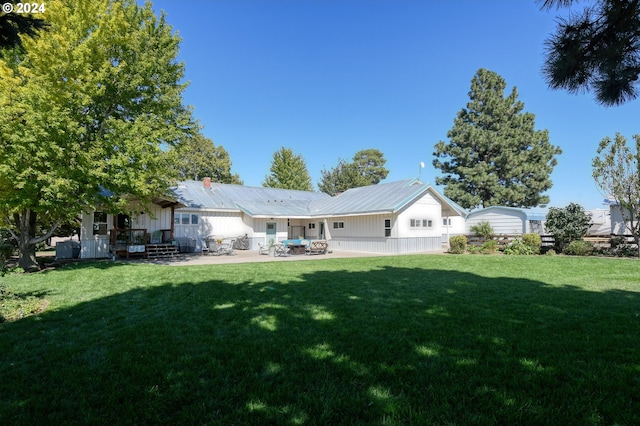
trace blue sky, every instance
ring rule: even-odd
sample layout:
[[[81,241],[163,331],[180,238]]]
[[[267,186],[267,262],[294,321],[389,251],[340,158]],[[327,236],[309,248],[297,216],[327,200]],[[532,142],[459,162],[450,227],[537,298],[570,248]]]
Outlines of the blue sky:
[[[548,129],[551,143],[564,150],[552,175],[549,206],[561,207],[576,201],[588,209],[602,208],[602,196],[591,178],[591,161],[601,140],[618,132],[630,139],[637,131],[638,101],[619,107],[598,106],[591,93],[576,95],[548,89],[541,75],[545,39],[554,30],[556,17],[565,11],[541,11],[534,0],[453,0],[441,1],[393,0],[157,0],[153,2],[155,11],[165,10],[168,21],[182,38],[180,59],[185,63],[189,86],[184,97],[203,126],[203,133],[230,153],[233,173],[238,173],[246,185],[260,186],[269,171],[273,153],[284,146],[303,156],[315,186],[319,180],[321,169],[334,167],[340,158],[349,160],[360,149],[377,148],[385,154],[389,182],[419,176],[423,181],[434,183],[438,172],[432,165],[434,144],[445,137],[457,113],[467,105],[471,79],[480,67],[499,73],[507,82],[507,94],[515,85],[526,110],[536,115],[536,130]],[[579,2],[573,7],[579,10],[583,4]],[[420,171],[421,160],[427,165]]]

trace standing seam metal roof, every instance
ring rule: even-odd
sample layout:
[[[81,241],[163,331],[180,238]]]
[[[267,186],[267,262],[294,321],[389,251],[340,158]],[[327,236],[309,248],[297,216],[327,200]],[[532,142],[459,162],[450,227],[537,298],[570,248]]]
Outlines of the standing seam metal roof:
[[[283,189],[212,183],[210,189],[205,188],[201,181],[183,181],[173,190],[180,202],[189,208],[219,210],[242,211],[251,216],[281,216],[294,217],[331,216],[393,212],[397,212],[413,200],[430,190],[463,216],[467,213],[456,204],[440,194],[432,187],[415,179],[398,181],[350,189],[339,195],[332,197],[324,193]]]

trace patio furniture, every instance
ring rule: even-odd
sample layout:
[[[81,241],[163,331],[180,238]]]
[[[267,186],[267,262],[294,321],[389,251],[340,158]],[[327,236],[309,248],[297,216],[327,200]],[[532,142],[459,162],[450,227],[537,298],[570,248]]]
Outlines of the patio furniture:
[[[281,243],[276,243],[278,244],[274,244],[274,256],[287,256],[291,255],[289,247]]]
[[[258,243],[258,250],[259,254],[269,254],[269,247],[261,243]]]
[[[218,255],[231,255],[234,251],[234,247],[235,239],[225,239],[218,243],[217,242],[215,248],[211,247],[210,249],[213,254]]]
[[[310,241],[303,239],[288,239],[281,242],[290,249],[290,254],[297,255],[305,254]]]
[[[205,253],[209,254],[210,253],[209,244],[207,240],[208,239],[201,239],[201,252],[204,256]]]
[[[318,254],[326,254],[328,249],[328,243],[324,240],[317,240],[315,241],[311,241],[311,243],[307,250],[307,254],[311,255]]]

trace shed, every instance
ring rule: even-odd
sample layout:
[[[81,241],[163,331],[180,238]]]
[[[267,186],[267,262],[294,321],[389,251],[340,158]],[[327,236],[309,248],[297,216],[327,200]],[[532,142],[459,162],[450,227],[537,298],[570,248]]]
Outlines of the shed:
[[[481,222],[486,221],[490,223],[495,233],[505,235],[520,235],[526,233],[533,233],[544,234],[544,223],[546,216],[546,212],[542,210],[537,210],[511,207],[501,206],[491,206],[470,212],[466,218],[466,233],[471,234],[471,228]]]

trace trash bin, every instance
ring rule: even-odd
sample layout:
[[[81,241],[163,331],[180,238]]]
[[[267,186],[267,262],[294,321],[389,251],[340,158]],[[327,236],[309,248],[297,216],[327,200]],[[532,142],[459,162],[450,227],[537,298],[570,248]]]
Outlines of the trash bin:
[[[76,241],[68,240],[70,241],[64,241],[56,243],[56,257],[55,255],[56,260],[61,259],[74,259],[79,257],[80,251],[80,244]]]

